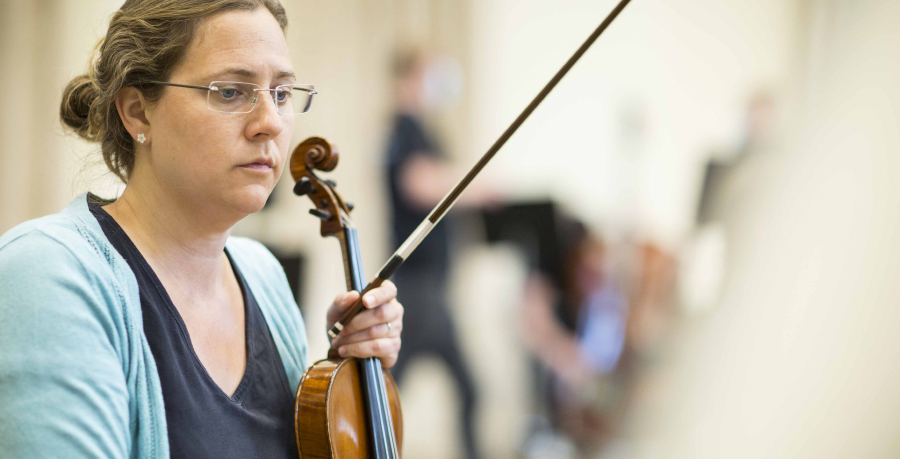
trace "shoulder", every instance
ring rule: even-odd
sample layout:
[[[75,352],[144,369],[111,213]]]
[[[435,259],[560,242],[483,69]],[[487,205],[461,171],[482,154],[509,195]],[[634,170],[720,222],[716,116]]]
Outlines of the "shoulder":
[[[420,120],[413,116],[405,114],[398,114],[395,119],[395,126],[389,141],[388,148],[388,163],[392,165],[404,161],[414,154],[423,154],[429,156],[441,156],[434,147],[433,143],[430,138]]]
[[[87,328],[107,337],[122,355],[126,355],[128,328],[128,317],[133,317],[138,288],[130,271],[123,270],[115,258],[119,255],[112,249],[99,228],[94,228],[80,209],[72,210],[71,206],[62,212],[26,222],[11,229],[0,238],[0,305],[0,317],[14,318],[21,323],[37,322],[64,328],[73,320],[83,324],[94,324]]]
[[[51,226],[35,227],[24,230],[17,228],[0,238],[0,299],[0,316],[9,319],[5,325],[19,329],[42,329],[63,332],[69,321],[90,322],[98,325],[96,331],[104,330],[108,333],[116,328],[115,311],[118,297],[105,271],[111,272],[86,240],[66,233],[67,229]]]
[[[41,261],[51,262],[44,266],[49,269],[65,267],[55,263],[51,263],[61,255],[66,255],[66,259],[90,266],[94,265],[109,268],[113,263],[110,247],[97,222],[90,213],[86,200],[87,193],[77,197],[61,212],[21,223],[0,236],[0,263],[8,264],[25,263],[37,264]]]
[[[266,275],[281,272],[283,276],[283,270],[280,264],[276,258],[262,243],[248,238],[231,236],[228,240],[226,244],[229,253],[238,265],[241,270],[242,274]]]
[[[128,324],[132,313],[127,306],[129,294],[103,253],[103,245],[90,237],[90,231],[68,221],[64,216],[55,215],[22,224],[0,237],[0,310],[0,348],[20,356],[4,355],[0,356],[7,370],[29,367],[47,369],[55,366],[66,375],[81,375],[80,366],[71,366],[80,359],[71,356],[82,353],[93,356],[105,373],[117,381],[133,350],[133,333]],[[58,362],[61,355],[69,356],[65,362]]]
[[[103,254],[103,248],[88,236],[87,232],[79,230],[79,226],[64,216],[58,214],[23,223],[5,233],[0,239],[0,272],[7,280],[11,275],[20,278],[24,276],[33,277],[34,282],[39,282],[49,275],[66,273],[77,274],[86,279],[98,276],[104,271],[111,272],[108,260]]]

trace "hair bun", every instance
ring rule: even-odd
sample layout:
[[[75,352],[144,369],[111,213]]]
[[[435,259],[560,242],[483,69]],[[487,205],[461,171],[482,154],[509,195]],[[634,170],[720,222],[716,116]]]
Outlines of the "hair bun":
[[[72,79],[63,91],[60,116],[64,124],[74,129],[79,136],[89,141],[95,141],[97,131],[96,127],[92,128],[89,118],[91,108],[99,93],[91,77],[85,74]]]

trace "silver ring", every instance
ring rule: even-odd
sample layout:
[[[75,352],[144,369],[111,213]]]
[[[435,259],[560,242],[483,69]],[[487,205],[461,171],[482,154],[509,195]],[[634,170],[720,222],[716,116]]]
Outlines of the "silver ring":
[[[388,328],[388,329],[385,336],[388,337],[390,336],[391,331],[391,327],[392,327],[390,322],[387,322],[386,324]]]

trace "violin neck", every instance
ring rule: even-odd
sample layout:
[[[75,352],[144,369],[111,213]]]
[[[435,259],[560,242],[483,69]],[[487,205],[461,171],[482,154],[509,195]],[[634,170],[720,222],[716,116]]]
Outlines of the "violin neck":
[[[365,275],[362,260],[357,230],[352,227],[344,227],[344,237],[342,243],[342,252],[344,257],[345,267],[345,273],[348,289],[353,290],[360,291],[365,288]]]
[[[374,450],[372,454],[375,459],[393,459],[399,457],[388,400],[380,359],[376,358],[359,359],[359,368],[365,401],[369,430]],[[354,227],[345,226],[341,242],[345,265],[345,274],[349,290],[355,290],[360,292],[366,287],[365,277],[357,231]]]

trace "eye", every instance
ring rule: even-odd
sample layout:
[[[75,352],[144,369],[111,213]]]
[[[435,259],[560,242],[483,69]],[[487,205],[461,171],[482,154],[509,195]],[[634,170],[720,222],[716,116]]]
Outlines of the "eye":
[[[276,102],[280,104],[289,102],[292,95],[290,89],[285,90],[281,90],[275,91]]]
[[[219,93],[220,93],[221,97],[225,99],[231,99],[238,95],[238,90],[234,88],[223,88],[225,89],[220,89]]]

